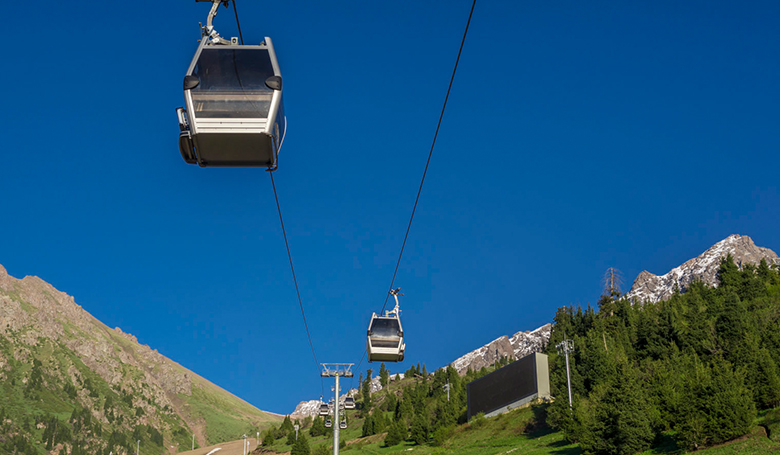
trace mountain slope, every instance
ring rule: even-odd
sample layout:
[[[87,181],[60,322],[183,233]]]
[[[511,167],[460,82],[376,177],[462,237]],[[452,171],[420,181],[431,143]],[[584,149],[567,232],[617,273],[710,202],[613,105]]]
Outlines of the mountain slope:
[[[643,271],[638,275],[626,297],[637,304],[647,301],[653,303],[670,298],[678,288],[683,293],[694,280],[699,280],[710,286],[718,286],[717,272],[721,259],[729,254],[734,258],[734,262],[741,269],[746,264],[759,264],[763,258],[770,265],[780,263],[778,256],[775,252],[769,249],[756,246],[750,237],[734,234],[719,242],[697,257],[689,260],[661,276],[655,275],[647,271]]]
[[[534,352],[542,352],[549,341],[552,324],[546,324],[534,330],[515,333],[511,338],[505,335],[481,347],[462,356],[451,363],[461,376],[465,374],[469,368],[474,371],[491,365],[503,357],[516,360]]]
[[[94,453],[128,448],[138,439],[161,450],[176,444],[189,448],[194,433],[198,444],[215,443],[234,438],[238,431],[253,431],[277,421],[280,417],[260,410],[188,370],[146,346],[140,345],[135,337],[101,323],[77,304],[74,299],[37,277],[13,278],[0,265],[0,413],[10,418],[0,420],[0,447],[11,439],[3,440],[5,434],[31,440],[48,437],[49,426],[66,428],[71,434],[52,437],[51,448],[62,447]],[[52,417],[58,419],[48,424],[44,420]]]

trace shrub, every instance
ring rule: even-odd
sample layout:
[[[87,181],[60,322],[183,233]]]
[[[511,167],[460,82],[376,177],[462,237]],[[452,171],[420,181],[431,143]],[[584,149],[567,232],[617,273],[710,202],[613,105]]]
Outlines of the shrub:
[[[483,412],[480,412],[471,419],[469,423],[470,423],[471,428],[478,428],[485,424],[486,420],[485,416]]]
[[[452,435],[453,431],[453,427],[441,427],[436,430],[433,434],[432,441],[431,445],[439,447],[443,445],[446,441]]]

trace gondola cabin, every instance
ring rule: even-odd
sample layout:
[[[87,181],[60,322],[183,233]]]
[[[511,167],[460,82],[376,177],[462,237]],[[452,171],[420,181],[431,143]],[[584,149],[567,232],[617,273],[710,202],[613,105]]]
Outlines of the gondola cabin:
[[[403,337],[403,331],[400,320],[397,313],[388,312],[385,316],[380,316],[373,312],[367,332],[367,352],[369,362],[379,361],[384,362],[398,362],[403,361],[404,357],[405,344]]]
[[[237,38],[213,40],[204,35],[184,79],[184,95],[186,108],[177,108],[180,129],[179,148],[185,162],[203,167],[217,166],[264,167],[276,169],[278,154],[284,139],[286,124],[282,100],[282,80],[278,62],[271,39],[267,37],[259,45],[239,45]]]
[[[321,416],[325,416],[329,415],[330,409],[329,405],[326,403],[321,403],[319,409],[319,415]]]
[[[332,427],[332,423],[330,418],[327,418],[325,421],[325,426],[326,428],[330,428]]]
[[[355,402],[353,397],[346,397],[344,401],[344,408],[347,409],[355,409]]]

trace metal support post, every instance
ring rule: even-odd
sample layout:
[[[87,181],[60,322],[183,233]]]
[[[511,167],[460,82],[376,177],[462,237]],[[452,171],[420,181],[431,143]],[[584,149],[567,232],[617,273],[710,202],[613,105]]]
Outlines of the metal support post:
[[[339,454],[339,434],[340,430],[339,419],[339,395],[340,391],[339,386],[339,376],[337,373],[335,376],[335,397],[334,406],[333,437],[334,450],[332,454],[337,455]]]
[[[339,413],[339,392],[340,394],[339,381],[339,377],[354,377],[353,373],[351,372],[351,368],[354,364],[333,363],[321,364],[323,369],[321,375],[323,377],[335,377],[335,394],[334,407],[333,436],[333,455],[339,455],[339,432],[340,428]]]
[[[559,353],[563,353],[565,357],[566,364],[567,380],[568,392],[570,410],[573,406],[572,402],[571,381],[570,374],[569,357],[569,353],[574,352],[573,340],[565,339],[560,343],[556,347]]]

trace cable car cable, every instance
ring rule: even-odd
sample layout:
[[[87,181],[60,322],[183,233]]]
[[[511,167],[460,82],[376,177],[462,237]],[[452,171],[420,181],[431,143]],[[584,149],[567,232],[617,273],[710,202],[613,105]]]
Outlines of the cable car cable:
[[[432,142],[431,146],[418,191],[399,255],[398,259],[387,295],[380,314],[384,312],[388,300],[390,295],[389,291],[393,289],[394,283],[402,257],[408,237],[419,200],[427,172],[445,111],[460,59],[466,38],[476,1],[473,1],[458,53],[441,112]]]
[[[305,314],[294,268],[289,245],[283,220],[277,192],[274,181],[273,172],[269,172],[281,225],[286,248],[291,269],[298,300],[305,328],[317,371],[319,377],[320,375],[322,392],[324,396],[324,385],[320,369],[320,364],[317,359],[311,336],[309,330]]]
[[[242,34],[238,15],[236,7],[236,1],[232,0],[233,7],[235,15],[238,31],[241,45],[244,45],[244,42]]]
[[[320,375],[320,365],[317,359],[316,354],[308,326],[297,280],[293,264],[293,262],[284,224],[281,210],[272,170],[269,171],[276,204],[287,252],[297,296],[308,340],[312,353],[318,375]],[[233,7],[241,45],[244,44],[243,36],[241,31],[240,22],[236,6],[236,0],[232,0]],[[322,393],[324,396],[324,383],[322,377],[320,376]],[[240,78],[237,73],[237,75],[240,84]]]
[[[414,217],[421,193],[427,172],[432,156],[451,90],[467,35],[475,6],[477,0],[473,0],[472,4],[463,35],[452,74],[443,104],[442,108],[429,153],[415,201],[399,255],[387,295],[380,313],[378,314],[383,314],[392,289],[394,284]],[[365,349],[356,369],[357,372],[366,355]]]

